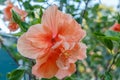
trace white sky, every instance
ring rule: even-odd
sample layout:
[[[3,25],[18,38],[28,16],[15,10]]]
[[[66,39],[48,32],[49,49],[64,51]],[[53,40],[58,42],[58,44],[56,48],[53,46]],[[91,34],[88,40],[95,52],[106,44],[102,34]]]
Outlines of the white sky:
[[[105,5],[114,7],[116,10],[119,0],[93,0],[96,2],[100,1],[102,2],[100,3]],[[2,20],[2,16],[0,16],[0,28],[1,28],[3,32],[9,33],[9,31]],[[3,10],[5,6],[0,5],[0,10]],[[49,0],[50,4],[53,0]]]

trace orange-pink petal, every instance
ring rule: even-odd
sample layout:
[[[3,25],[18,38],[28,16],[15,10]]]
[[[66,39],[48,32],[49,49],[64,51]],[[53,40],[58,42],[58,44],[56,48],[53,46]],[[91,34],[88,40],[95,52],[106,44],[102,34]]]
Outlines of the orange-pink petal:
[[[4,19],[6,20],[10,20],[12,16],[11,10],[14,5],[8,0],[7,1],[7,5],[3,12],[4,14]]]
[[[54,52],[55,51],[51,52],[51,51],[47,53],[47,54],[51,55],[46,58],[47,55],[43,57],[41,58],[43,59],[37,59],[37,63],[34,67],[33,65],[32,72],[33,74],[40,78],[41,77],[46,78],[50,78],[55,77],[53,76],[57,73],[58,69],[57,65],[56,64],[56,60],[58,57],[58,53]],[[41,60],[43,62],[41,65]],[[39,63],[40,61],[40,65]],[[44,63],[44,61],[45,61],[45,62]]]
[[[8,26],[8,29],[11,31],[15,31],[19,28],[18,24],[17,24],[14,22],[10,22]]]
[[[42,24],[47,27],[52,31],[53,37],[52,35],[53,38],[56,37],[56,36],[58,32],[58,26],[56,25],[58,25],[57,21],[58,23],[57,17],[58,19],[57,14],[57,7],[58,6],[54,5],[52,6],[48,8],[47,8],[42,17]]]
[[[44,51],[43,53],[44,49],[40,49],[33,46],[31,42],[32,41],[27,40],[26,37],[26,33],[22,35],[18,40],[17,44],[17,48],[21,55],[22,55],[29,58],[35,59],[39,56],[44,54]]]
[[[52,43],[51,42],[52,37],[51,32],[47,30],[47,29],[43,27],[44,26],[40,24],[36,24],[36,25],[31,26],[28,31],[27,30],[26,36],[29,41],[31,41],[31,43],[34,47],[39,48],[43,48],[43,49],[51,47]]]
[[[76,71],[76,67],[74,63],[73,65],[71,62],[69,69],[59,69],[56,75],[55,76],[60,79],[65,78],[63,77],[69,76],[75,72]]]
[[[110,29],[114,31],[120,32],[120,24],[119,23],[115,23]]]

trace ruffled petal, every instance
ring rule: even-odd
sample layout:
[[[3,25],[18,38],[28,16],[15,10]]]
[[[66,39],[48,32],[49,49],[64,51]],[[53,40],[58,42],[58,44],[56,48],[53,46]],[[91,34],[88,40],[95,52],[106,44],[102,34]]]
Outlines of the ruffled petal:
[[[81,60],[85,59],[87,57],[86,54],[86,48],[87,48],[85,44],[81,43],[77,43],[79,44],[76,44],[74,48],[70,51],[69,62],[71,63],[75,63],[78,59]]]
[[[76,71],[76,67],[75,64],[70,64],[70,65],[69,69],[59,69],[56,75],[55,76],[60,79],[65,78],[63,77],[69,76],[75,72]]]
[[[49,6],[51,7],[47,8],[42,17],[42,24],[47,27],[52,31],[53,37],[52,35],[53,38],[56,37],[56,36],[58,32],[58,27],[57,29],[58,25],[58,21],[57,10],[58,9],[56,5],[52,5],[54,6]]]
[[[52,37],[51,33],[48,29],[44,27],[40,24],[36,24],[36,25],[31,26],[27,32],[26,34],[26,38],[32,42],[31,44],[35,47],[38,48],[44,48],[42,49],[48,48],[52,45],[51,41]]]
[[[87,57],[86,52],[86,50],[87,46],[85,44],[81,43],[79,44],[80,48],[79,51],[79,55],[77,56],[79,60],[82,60],[86,58]]]
[[[61,69],[67,69],[71,66],[70,65],[68,61],[68,58],[65,56],[67,55],[61,54],[60,55],[56,62],[57,66]]]
[[[58,68],[56,64],[56,60],[58,57],[58,53],[54,52],[49,52],[51,53],[47,52],[50,54],[49,57],[48,56],[46,61],[46,56],[42,57],[44,58],[38,59],[36,60],[41,60],[36,62],[38,63],[34,66],[33,65],[32,72],[33,74],[40,78],[40,77],[45,78],[50,78],[54,77],[54,75],[58,72]],[[41,64],[41,61],[43,62],[45,62]],[[52,55],[51,56],[51,54],[52,54]],[[40,63],[39,64],[39,62],[40,62]]]
[[[42,49],[37,48],[32,45],[31,42],[32,41],[27,40],[26,37],[26,33],[22,35],[18,40],[17,44],[17,48],[21,55],[22,55],[29,58],[36,59],[38,56],[39,54],[39,56],[44,54],[44,50]]]
[[[70,15],[66,14],[64,14],[62,13],[61,17],[61,21],[62,21],[60,25],[59,26],[59,34],[65,37],[66,40],[69,41],[74,42],[72,41],[77,42],[81,40],[85,37],[86,33],[81,27]],[[59,11],[59,13],[60,13],[60,12]]]
[[[4,18],[5,20],[9,20],[13,17],[12,16],[11,10],[13,6],[14,8],[14,5],[10,2],[7,1],[7,6],[4,10],[3,12],[4,14]]]

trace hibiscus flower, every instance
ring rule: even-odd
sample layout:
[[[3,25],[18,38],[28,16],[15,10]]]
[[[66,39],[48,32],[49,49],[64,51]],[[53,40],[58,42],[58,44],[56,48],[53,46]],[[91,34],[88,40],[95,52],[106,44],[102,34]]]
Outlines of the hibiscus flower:
[[[80,42],[84,37],[85,37],[86,33],[81,27],[71,16],[71,15],[63,13],[62,12],[58,10],[57,6],[53,5],[48,8],[47,9],[44,13],[42,17],[42,21],[41,24],[37,24],[30,27],[28,31],[25,33],[19,38],[17,46],[18,50],[21,54],[22,55],[29,58],[34,59],[36,60],[36,64],[34,65],[32,69],[32,73],[36,76],[40,78],[51,78],[54,76],[55,76],[60,79],[64,78],[65,76],[69,76],[76,71],[75,62],[78,60],[82,60],[86,58],[86,45]]]
[[[6,3],[7,5],[3,12],[4,14],[4,20],[9,21],[10,22],[8,26],[8,27],[10,31],[14,31],[18,29],[19,27],[18,28],[19,25],[12,20],[12,14],[11,10],[13,9],[14,11],[20,15],[22,21],[24,21],[26,16],[27,16],[27,12],[25,12],[25,11],[18,8],[18,7],[13,5],[10,1],[11,0],[7,0]]]
[[[115,23],[110,29],[117,32],[120,32],[120,24],[119,23]]]

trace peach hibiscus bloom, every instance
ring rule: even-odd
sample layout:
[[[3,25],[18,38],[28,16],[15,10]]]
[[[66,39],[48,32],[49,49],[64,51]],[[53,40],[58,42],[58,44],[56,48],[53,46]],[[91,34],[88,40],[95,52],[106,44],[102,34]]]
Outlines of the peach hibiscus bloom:
[[[3,12],[4,14],[4,20],[9,21],[10,21],[9,27],[7,27],[11,30],[9,31],[14,31],[18,29],[19,28],[17,24],[13,21],[12,20],[12,12],[11,11],[12,9],[20,15],[22,20],[24,21],[25,17],[27,16],[27,12],[24,11],[20,9],[16,6],[13,5],[10,1],[11,0],[7,0],[6,3],[7,5]]]
[[[114,31],[120,32],[120,24],[119,23],[115,23],[110,29]]]
[[[16,31],[19,27],[19,25],[14,22],[10,22],[8,26],[9,30],[12,31]]]
[[[50,6],[44,13],[42,17],[42,23],[31,26],[28,31],[21,36],[18,41],[17,47],[19,52],[24,56],[32,59],[36,59],[36,63],[33,67],[32,69],[32,73],[37,77],[42,78],[51,78],[54,76],[55,76],[60,79],[64,78],[65,76],[69,76],[76,71],[76,68],[74,63],[78,60],[82,60],[86,58],[86,48],[85,44],[81,43],[80,41],[85,37],[86,33],[81,27],[69,14],[65,14],[58,10],[57,6],[53,5],[54,6]]]

